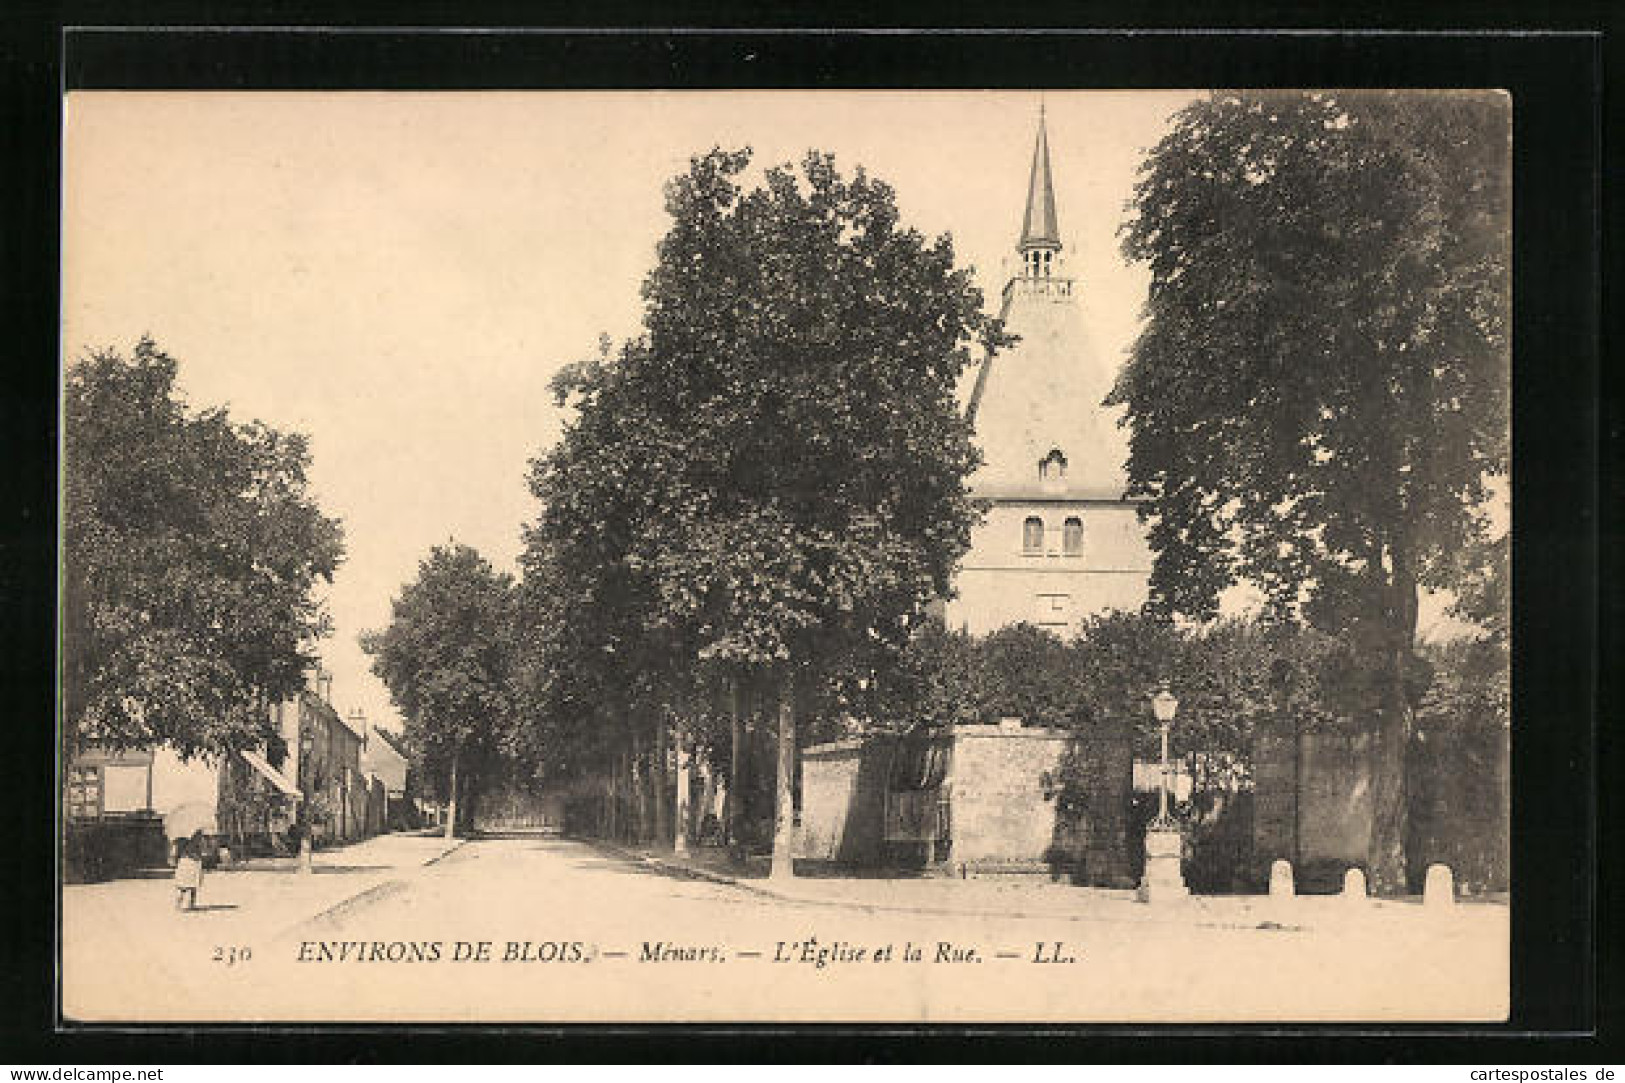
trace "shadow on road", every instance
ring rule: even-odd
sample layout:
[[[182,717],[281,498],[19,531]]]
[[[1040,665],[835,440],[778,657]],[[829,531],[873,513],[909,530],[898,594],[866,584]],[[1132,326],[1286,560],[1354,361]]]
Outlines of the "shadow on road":
[[[285,865],[241,865],[226,869],[211,870],[209,875],[227,875],[241,873],[291,875],[302,874],[296,863]],[[324,875],[347,874],[384,871],[394,867],[389,865],[369,864],[315,864],[310,871],[310,875]]]
[[[538,840],[563,841],[562,836],[554,829],[530,829],[479,830],[466,837],[472,840],[482,841],[491,840]]]
[[[616,844],[590,839],[575,839],[572,843],[589,849],[599,856],[598,863],[581,867],[629,869],[680,880],[715,880],[719,875],[733,881],[749,882],[768,879],[771,869],[771,855],[751,854],[743,860],[731,859],[724,850],[714,847],[693,848],[686,858],[667,853],[652,854],[646,859],[634,853],[626,853]],[[795,878],[806,880],[873,880],[892,881],[949,879],[941,872],[904,867],[868,867],[799,858],[794,861]]]

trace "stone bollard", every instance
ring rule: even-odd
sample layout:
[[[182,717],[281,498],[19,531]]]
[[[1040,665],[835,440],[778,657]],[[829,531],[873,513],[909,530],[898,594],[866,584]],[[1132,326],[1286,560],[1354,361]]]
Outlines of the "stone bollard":
[[[1295,894],[1294,876],[1291,862],[1286,859],[1277,859],[1271,865],[1267,898],[1264,902],[1262,913],[1266,920],[1278,925],[1285,925],[1293,917]]]
[[[1272,901],[1291,900],[1295,895],[1295,887],[1291,862],[1285,859],[1277,859],[1272,863],[1269,881],[1269,895]]]
[[[1446,864],[1435,863],[1428,866],[1425,880],[1423,902],[1428,909],[1450,908],[1455,903],[1452,871]]]
[[[1351,867],[1345,873],[1342,891],[1342,896],[1345,901],[1363,903],[1367,901],[1367,882],[1363,870],[1357,867]]]

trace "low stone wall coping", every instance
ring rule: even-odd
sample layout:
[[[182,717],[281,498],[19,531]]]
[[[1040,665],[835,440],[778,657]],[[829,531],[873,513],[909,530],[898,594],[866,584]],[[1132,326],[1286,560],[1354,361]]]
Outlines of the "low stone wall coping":
[[[861,751],[869,737],[852,737],[807,747],[802,750],[802,758],[829,758]]]
[[[951,730],[955,738],[986,738],[1059,740],[1087,736],[1072,731],[1055,728],[1037,727],[1005,728],[996,724],[957,725]]]

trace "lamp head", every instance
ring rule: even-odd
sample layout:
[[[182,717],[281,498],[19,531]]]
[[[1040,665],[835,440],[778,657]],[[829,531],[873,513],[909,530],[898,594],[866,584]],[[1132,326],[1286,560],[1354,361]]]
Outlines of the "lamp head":
[[[1173,720],[1178,709],[1178,700],[1166,687],[1162,687],[1151,698],[1152,710],[1157,721],[1165,723]]]

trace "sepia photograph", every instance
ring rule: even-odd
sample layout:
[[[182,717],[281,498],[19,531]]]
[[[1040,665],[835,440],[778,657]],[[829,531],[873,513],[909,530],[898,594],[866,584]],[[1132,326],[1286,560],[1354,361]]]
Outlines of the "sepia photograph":
[[[69,91],[62,132],[58,962],[63,1024],[154,1023],[1502,1023],[1511,1009],[1512,96],[1498,89],[1033,90]]]

